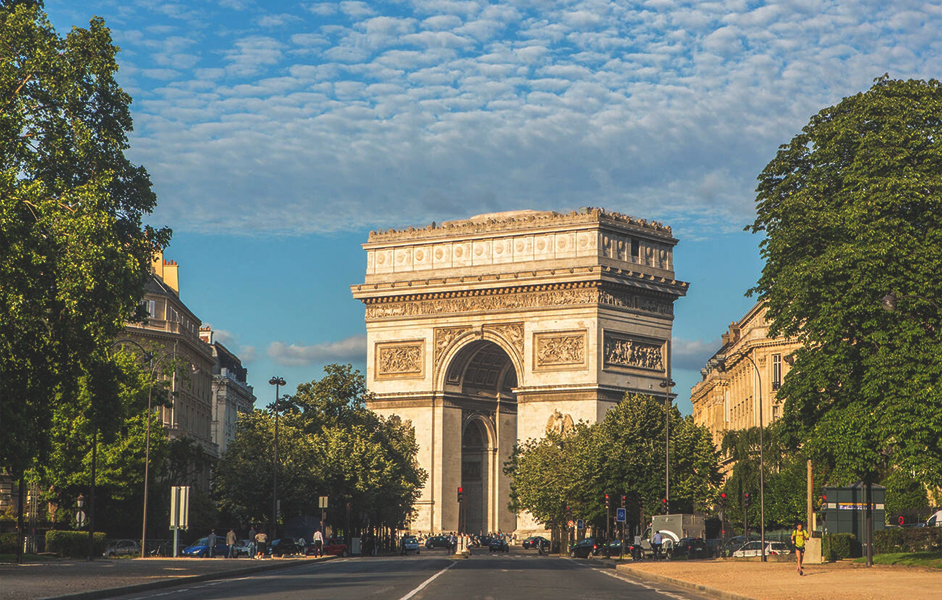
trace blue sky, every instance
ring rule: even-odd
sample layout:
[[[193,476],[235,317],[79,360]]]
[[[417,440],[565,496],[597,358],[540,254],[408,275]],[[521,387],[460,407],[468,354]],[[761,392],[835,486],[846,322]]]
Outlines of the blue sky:
[[[762,270],[757,238],[741,230],[753,220],[755,179],[780,145],[792,139],[816,112],[870,86],[875,77],[938,79],[942,58],[942,2],[908,0],[650,1],[504,1],[415,0],[316,2],[229,0],[179,2],[155,0],[46,0],[45,7],[60,34],[103,16],[119,48],[119,83],[134,97],[130,159],[148,168],[160,203],[149,221],[175,230],[166,257],[181,263],[181,297],[245,363],[257,394],[266,404],[274,394],[266,380],[277,373],[293,386],[320,377],[324,363],[350,362],[365,372],[365,331],[362,306],[352,299],[348,286],[363,280],[366,258],[360,246],[371,229],[416,226],[488,212],[528,208],[565,211],[594,205],[671,225],[680,242],[675,251],[676,278],[691,282],[689,295],[675,304],[674,361],[680,410],[690,413],[689,391],[729,323],[743,316],[754,302],[743,296]]]

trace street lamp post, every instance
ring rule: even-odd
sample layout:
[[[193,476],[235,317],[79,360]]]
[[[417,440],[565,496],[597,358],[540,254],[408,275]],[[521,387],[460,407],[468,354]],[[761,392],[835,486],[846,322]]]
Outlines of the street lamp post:
[[[146,417],[145,462],[144,494],[142,527],[141,550],[141,557],[146,558],[146,538],[147,518],[149,490],[149,459],[150,437],[150,427],[152,411],[152,394],[155,374],[158,367],[166,355],[161,356],[155,363],[154,358],[154,353],[148,351],[140,344],[133,340],[118,340],[111,346],[113,347],[120,344],[129,343],[138,347],[143,353],[142,358],[150,363],[150,373],[148,381],[148,403]]]
[[[669,504],[670,500],[669,495],[669,432],[670,410],[671,405],[670,396],[671,389],[676,383],[668,376],[665,380],[659,383],[659,387],[665,389],[665,408],[666,416],[665,439],[665,499],[667,503],[669,513]]]
[[[761,389],[761,371],[752,357],[743,352],[737,352],[730,356],[737,356],[747,359],[753,366],[756,373],[758,389],[759,423],[759,428],[760,480],[760,528],[761,550],[761,562],[767,562],[765,536],[764,501],[764,456],[763,407]],[[725,368],[725,363],[730,357],[724,358],[724,370]]]
[[[268,383],[275,386],[275,399],[274,408],[275,420],[274,443],[273,493],[272,526],[272,540],[277,539],[277,480],[278,458],[278,422],[279,394],[280,386],[286,385],[286,381],[280,376],[273,376]]]

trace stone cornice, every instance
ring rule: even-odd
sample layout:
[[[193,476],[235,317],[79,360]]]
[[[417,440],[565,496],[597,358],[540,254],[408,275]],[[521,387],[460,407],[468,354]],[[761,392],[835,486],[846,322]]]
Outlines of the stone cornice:
[[[610,278],[631,286],[646,287],[680,296],[685,295],[690,283],[639,271],[605,266],[523,271],[510,274],[426,278],[404,281],[351,285],[351,291],[355,297],[368,304],[372,301],[389,301],[395,293],[395,300],[446,298],[473,295],[486,295],[496,293],[513,293],[517,291],[541,291],[579,287],[597,287],[603,283],[602,279]],[[544,280],[548,277],[569,276],[579,277],[595,273],[600,279],[573,281],[557,283],[535,283],[523,286],[514,286],[529,279]],[[456,291],[421,292],[421,288],[441,288],[461,285],[463,289]],[[500,288],[467,289],[466,285],[483,286],[488,283],[509,286]]]
[[[559,213],[551,211],[519,211],[507,213],[496,213],[459,221],[451,221],[438,225],[433,223],[425,228],[409,228],[401,230],[371,231],[367,244],[440,239],[465,235],[520,231],[562,226],[581,225],[610,225],[663,239],[669,242],[676,242],[672,236],[671,228],[660,223],[639,219],[598,208],[588,208],[581,211],[572,211],[568,213]]]
[[[389,319],[409,319],[430,316],[440,317],[451,314],[460,315],[528,311],[569,306],[594,307],[644,313],[673,317],[673,300],[682,293],[660,289],[645,289],[599,281],[583,281],[479,290],[464,290],[418,294],[360,297],[366,306],[365,318],[367,322]]]

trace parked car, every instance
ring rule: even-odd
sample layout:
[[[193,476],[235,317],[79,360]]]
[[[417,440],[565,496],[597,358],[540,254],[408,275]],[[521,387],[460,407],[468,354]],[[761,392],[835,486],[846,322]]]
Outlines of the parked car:
[[[237,558],[243,556],[250,557],[251,541],[247,539],[240,539],[235,544],[235,555]]]
[[[707,545],[705,541],[699,538],[682,538],[675,544],[673,557],[685,557],[689,559],[710,558],[712,554],[711,550]]]
[[[349,556],[349,551],[347,546],[342,539],[336,538],[327,539],[323,549],[324,555],[335,555],[343,557]]]
[[[210,550],[208,537],[204,537],[199,539],[183,549],[182,555],[188,557],[193,557],[206,558],[210,556]],[[217,540],[215,546],[215,557],[226,557],[228,548],[224,541],[225,538],[217,536]]]
[[[579,542],[578,542],[571,547],[569,553],[571,558],[587,558],[597,549],[599,545],[594,538],[586,538]]]
[[[608,546],[608,551],[610,556],[617,556],[621,554],[622,542],[621,540],[613,540]],[[600,541],[597,545],[593,552],[593,556],[604,556],[605,554],[606,547],[604,543]]]
[[[936,512],[929,517],[925,523],[925,527],[942,527],[942,510]]]
[[[757,557],[761,555],[762,543],[759,539],[747,543],[733,553],[733,557]],[[787,544],[783,542],[774,542],[766,542],[766,555],[781,555],[790,554],[791,550]]]
[[[522,544],[523,549],[537,549],[541,545],[548,545],[549,541],[545,538],[541,536],[530,536],[523,541]]]
[[[290,555],[296,555],[301,553],[301,550],[293,538],[281,538],[273,541],[266,547],[266,555],[274,557],[278,556],[282,557]]]
[[[510,551],[506,539],[498,536],[493,538],[489,541],[488,546],[490,552],[499,552],[501,551],[506,553]]]
[[[414,536],[405,536],[401,539],[400,546],[400,554],[406,555],[410,552],[414,552],[416,554],[420,554],[420,545],[418,539]]]
[[[174,557],[173,546],[173,540],[161,540],[157,542],[157,547],[151,550],[149,554],[155,557]],[[183,551],[187,546],[187,544],[180,543],[178,546],[177,556],[183,556]],[[148,540],[148,545],[152,544],[150,540]]]
[[[425,542],[425,546],[427,549],[442,548],[446,548],[446,549],[450,547],[450,542],[448,536],[442,535],[436,535],[428,538]]]
[[[706,545],[710,551],[710,557],[720,557],[723,555],[722,540],[718,538],[716,539],[709,539],[705,540]]]
[[[114,540],[107,543],[106,548],[103,554],[104,558],[112,558],[122,556],[140,556],[141,552],[140,546],[137,541],[128,539],[122,539],[120,540]]]

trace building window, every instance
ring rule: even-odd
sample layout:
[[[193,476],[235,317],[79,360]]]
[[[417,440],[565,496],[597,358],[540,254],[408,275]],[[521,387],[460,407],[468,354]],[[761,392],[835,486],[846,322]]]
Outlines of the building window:
[[[640,247],[639,240],[635,239],[631,239],[631,254],[632,258],[637,259],[640,257]]]
[[[781,386],[782,373],[781,370],[781,354],[772,354],[772,390],[778,390]]]
[[[156,310],[155,306],[156,304],[154,300],[143,300],[139,303],[144,309],[147,313],[149,317],[156,317]]]

